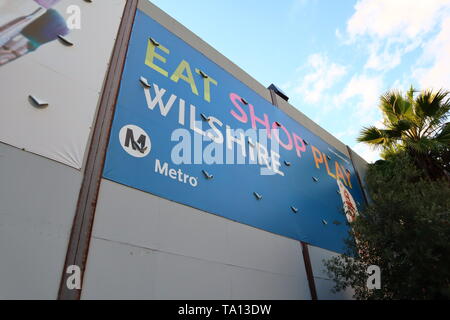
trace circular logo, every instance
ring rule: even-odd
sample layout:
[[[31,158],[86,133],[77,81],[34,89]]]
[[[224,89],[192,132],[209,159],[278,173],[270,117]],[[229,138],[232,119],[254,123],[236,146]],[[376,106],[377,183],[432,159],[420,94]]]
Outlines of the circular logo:
[[[134,157],[142,158],[148,155],[151,149],[151,141],[149,135],[141,128],[137,126],[129,124],[122,127],[119,133],[119,140],[122,147],[127,153]]]

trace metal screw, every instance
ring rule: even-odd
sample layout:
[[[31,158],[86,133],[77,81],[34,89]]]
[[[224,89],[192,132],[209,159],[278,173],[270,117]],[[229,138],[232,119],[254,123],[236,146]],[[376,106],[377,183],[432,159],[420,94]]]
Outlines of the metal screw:
[[[247,99],[246,101],[244,98],[241,98],[241,101],[246,105],[248,105]]]
[[[293,212],[296,213],[298,212],[298,209],[296,207],[292,206],[290,207]]]
[[[291,162],[285,160],[284,162],[286,166],[291,166]]]
[[[320,180],[316,177],[312,177],[312,178],[314,182],[318,182]]]

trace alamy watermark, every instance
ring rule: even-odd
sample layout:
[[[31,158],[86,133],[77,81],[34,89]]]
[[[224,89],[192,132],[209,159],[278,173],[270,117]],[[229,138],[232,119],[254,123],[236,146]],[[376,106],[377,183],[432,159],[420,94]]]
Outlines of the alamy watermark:
[[[66,285],[69,290],[80,290],[81,288],[81,270],[79,266],[75,265],[71,265],[67,267],[66,272],[68,275],[66,282]]]
[[[81,8],[77,5],[71,5],[67,7],[66,12],[69,15],[66,21],[67,27],[72,30],[76,29],[77,30],[81,29]]]
[[[367,268],[366,272],[369,276],[366,282],[366,285],[369,290],[377,289],[381,289],[381,271],[379,266],[375,265],[371,265]]]

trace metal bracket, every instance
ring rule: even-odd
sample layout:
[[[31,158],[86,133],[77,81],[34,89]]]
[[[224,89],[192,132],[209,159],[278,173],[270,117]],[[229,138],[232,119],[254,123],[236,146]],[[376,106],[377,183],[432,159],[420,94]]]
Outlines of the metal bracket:
[[[209,76],[201,70],[199,69],[197,69],[199,74],[204,78],[208,78]]]
[[[156,40],[151,37],[149,39],[153,45],[158,47],[159,45],[160,47],[160,43],[156,41]]]
[[[144,87],[146,88],[150,88],[151,86],[148,82],[148,81],[145,77],[141,76],[139,80]]]
[[[70,40],[65,37],[61,35],[58,35],[58,38],[64,45],[69,46],[73,46],[74,44],[74,43],[70,41]]]
[[[254,196],[258,199],[256,200],[261,200],[262,199],[262,195],[258,194],[257,192],[253,192]]]
[[[48,103],[32,95],[29,95],[29,98],[35,107],[42,108],[44,108],[48,106]]]
[[[208,180],[213,178],[213,175],[209,174],[206,170],[202,170],[202,172]]]

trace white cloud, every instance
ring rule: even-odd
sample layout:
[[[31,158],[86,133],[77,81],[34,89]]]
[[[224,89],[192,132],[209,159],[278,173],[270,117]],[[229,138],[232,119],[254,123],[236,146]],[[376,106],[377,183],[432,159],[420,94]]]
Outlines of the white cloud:
[[[329,89],[342,77],[348,72],[346,67],[329,61],[328,57],[317,53],[312,55],[308,59],[307,66],[311,71],[300,79],[294,87],[294,92],[301,95],[304,101],[310,103],[318,103],[323,97],[324,92]]]
[[[335,133],[334,136],[339,139],[342,140],[345,138],[351,137],[357,134],[359,129],[355,126],[348,126],[345,130]]]
[[[379,71],[383,71],[392,69],[401,64],[402,57],[407,53],[415,49],[420,45],[420,41],[415,40],[410,42],[410,44],[406,44],[402,41],[396,38],[389,38],[386,40],[374,40],[368,44],[369,57],[364,67],[366,69],[371,69]]]
[[[335,104],[338,106],[345,104],[349,99],[356,98],[358,102],[356,105],[357,109],[356,114],[360,116],[371,114],[378,109],[377,107],[382,90],[383,81],[381,76],[370,77],[365,75],[354,75],[347,84],[341,94],[338,95],[335,99]]]
[[[354,75],[348,82],[340,94],[334,96],[333,103],[325,108],[325,113],[331,112],[332,114],[336,114],[337,110],[341,110],[337,113],[341,116],[335,122],[341,129],[340,131],[336,130],[332,132],[339,140],[347,141],[346,143],[351,144],[355,141],[356,137],[364,126],[373,125],[382,126],[382,118],[381,113],[378,107],[379,100],[383,87],[383,80],[381,76],[370,76],[363,74],[358,75]],[[365,149],[364,153],[369,153]],[[358,148],[362,150],[360,146]]]
[[[418,82],[421,88],[431,88],[438,89],[443,88],[450,89],[450,57],[449,59],[450,51],[450,16],[442,22],[442,26],[440,32],[432,39],[424,45],[424,51],[419,63],[426,64],[431,62],[431,67],[419,67],[414,70],[414,75]]]
[[[368,162],[372,163],[380,159],[379,151],[374,149],[370,146],[364,143],[356,143],[352,148],[355,152]]]
[[[335,35],[339,40],[343,40],[344,38],[343,34],[342,33],[339,29],[336,29],[335,31]]]
[[[347,22],[347,33],[350,40],[346,43],[350,43],[360,40],[366,41],[369,55],[365,68],[380,71],[385,71],[390,70],[401,64],[402,58],[405,54],[414,50],[421,46],[440,23],[449,14],[450,6],[450,0],[378,0],[374,1],[370,0],[360,0],[355,6],[355,12]],[[436,76],[431,73],[430,77]]]
[[[412,39],[420,35],[431,31],[438,22],[438,16],[442,13],[441,9],[449,5],[450,0],[361,0],[355,6],[355,13],[347,23],[347,30],[351,37],[366,35],[381,38],[400,36]]]

